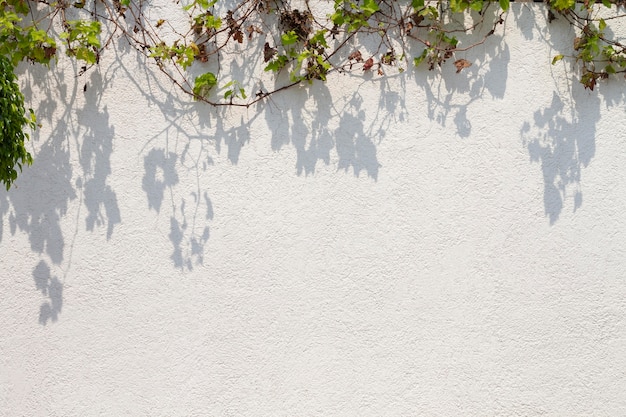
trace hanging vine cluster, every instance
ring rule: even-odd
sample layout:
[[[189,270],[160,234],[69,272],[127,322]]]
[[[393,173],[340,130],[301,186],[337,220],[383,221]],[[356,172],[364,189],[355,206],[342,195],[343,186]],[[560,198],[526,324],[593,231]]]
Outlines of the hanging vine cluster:
[[[426,66],[430,71],[451,60],[458,73],[473,64],[455,55],[481,44],[497,30],[510,6],[509,0],[328,0],[312,2],[303,0],[296,5],[287,0],[192,0],[180,6],[181,16],[153,16],[154,4],[143,0],[0,0],[0,70],[4,73],[7,87],[0,85],[0,106],[3,115],[0,142],[0,180],[8,189],[17,176],[16,168],[32,160],[23,144],[28,137],[23,128],[34,124],[32,112],[25,115],[22,95],[14,82],[14,69],[22,60],[47,65],[64,54],[83,62],[82,73],[98,64],[103,53],[122,38],[154,64],[177,86],[194,99],[216,106],[250,106],[280,91],[316,80],[326,81],[332,73],[361,72],[381,76],[394,72],[401,72],[412,66]],[[626,0],[602,0],[602,7],[589,0],[546,0],[548,20],[563,19],[575,28],[571,58],[580,70],[580,83],[592,91],[597,83],[613,74],[626,73],[626,46],[611,34],[609,23],[624,16],[620,11]],[[229,62],[245,49],[244,78],[236,79]],[[265,81],[273,79],[272,87],[267,89]],[[556,55],[553,64],[567,56]]]

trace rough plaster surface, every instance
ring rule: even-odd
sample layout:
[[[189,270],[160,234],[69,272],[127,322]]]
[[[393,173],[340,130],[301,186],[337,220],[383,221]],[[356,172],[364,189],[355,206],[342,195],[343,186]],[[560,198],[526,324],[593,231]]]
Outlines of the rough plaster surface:
[[[35,70],[27,75],[44,90],[33,101],[43,126],[33,137],[34,165],[23,173],[12,191],[0,194],[1,305],[0,316],[0,416],[291,416],[626,415],[626,181],[625,89],[621,81],[603,84],[594,92],[584,91],[567,71],[567,64],[550,66],[551,58],[570,34],[547,30],[537,6],[514,5],[505,44],[495,38],[466,57],[476,64],[458,76],[449,65],[440,75],[412,71],[384,81],[336,75],[329,83],[278,95],[265,107],[217,112],[179,97],[167,82],[152,77],[128,54],[74,81],[75,68],[64,60],[48,80]]]

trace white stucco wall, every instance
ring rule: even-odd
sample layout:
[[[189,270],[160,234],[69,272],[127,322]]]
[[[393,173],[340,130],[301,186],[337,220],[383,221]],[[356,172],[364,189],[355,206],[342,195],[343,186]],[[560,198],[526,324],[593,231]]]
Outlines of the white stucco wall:
[[[571,33],[547,28],[540,7],[515,4],[506,24],[506,43],[496,37],[464,56],[475,64],[457,76],[451,64],[439,74],[413,70],[391,78],[334,75],[328,83],[290,91],[257,108],[215,110],[178,95],[174,87],[146,71],[131,52],[107,58],[102,67],[76,79],[74,63],[60,60],[52,78],[32,67],[26,74],[39,87],[30,95],[42,125],[31,144],[35,159],[10,192],[1,192],[0,416],[291,416],[626,415],[626,150],[624,81],[613,80],[590,92],[581,88],[567,63],[550,66],[552,55],[567,48]]]

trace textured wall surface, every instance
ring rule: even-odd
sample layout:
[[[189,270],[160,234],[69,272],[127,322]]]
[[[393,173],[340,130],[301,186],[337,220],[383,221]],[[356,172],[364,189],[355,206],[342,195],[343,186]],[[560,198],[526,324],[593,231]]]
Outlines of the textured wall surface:
[[[173,86],[153,75],[128,52],[77,78],[74,64],[62,59],[51,77],[33,67],[24,75],[36,86],[30,95],[42,125],[31,144],[35,159],[10,192],[0,192],[0,295],[0,416],[293,416],[626,415],[626,173],[625,92],[624,81],[613,80],[590,92],[580,87],[566,62],[551,67],[550,58],[567,47],[572,35],[563,28],[547,29],[541,9],[517,4],[507,20],[505,42],[498,36],[464,56],[475,64],[457,75],[451,64],[438,73],[411,71],[389,78],[333,75],[330,81],[275,96],[266,106],[216,111],[179,95]]]

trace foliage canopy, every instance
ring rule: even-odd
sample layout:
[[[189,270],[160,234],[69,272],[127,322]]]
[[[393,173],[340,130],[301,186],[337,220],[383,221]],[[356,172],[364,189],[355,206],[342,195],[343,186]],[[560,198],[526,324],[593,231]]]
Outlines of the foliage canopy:
[[[154,17],[147,0],[34,0],[0,0],[0,111],[2,115],[2,136],[0,140],[0,179],[8,189],[17,176],[16,169],[33,162],[23,143],[29,136],[24,130],[36,126],[32,111],[26,116],[23,96],[16,83],[15,68],[22,61],[50,66],[51,60],[60,58],[61,52],[83,63],[82,73],[97,65],[106,49],[120,44],[115,42],[120,37],[146,57],[177,86],[194,99],[216,106],[250,106],[280,91],[315,80],[326,81],[331,73],[360,72],[383,76],[391,71],[402,72],[410,66],[426,66],[430,71],[451,60],[459,73],[473,64],[465,59],[456,59],[455,54],[484,43],[504,22],[511,0],[331,0],[312,2],[302,0],[298,9],[286,0],[192,0],[181,7],[184,18],[176,20],[170,16]],[[553,64],[565,58],[571,58],[580,71],[580,83],[592,91],[598,82],[614,74],[626,73],[626,46],[620,43],[609,28],[609,23],[625,16],[621,12],[624,0],[602,0],[603,7],[611,10],[610,18],[598,17],[598,6],[590,1],[546,0],[548,22],[562,18],[575,29],[570,57],[560,54],[553,58]],[[233,79],[221,58],[229,50],[240,51],[244,48],[256,52],[257,61],[250,64],[244,79]],[[259,79],[274,78],[274,87],[268,90]]]

